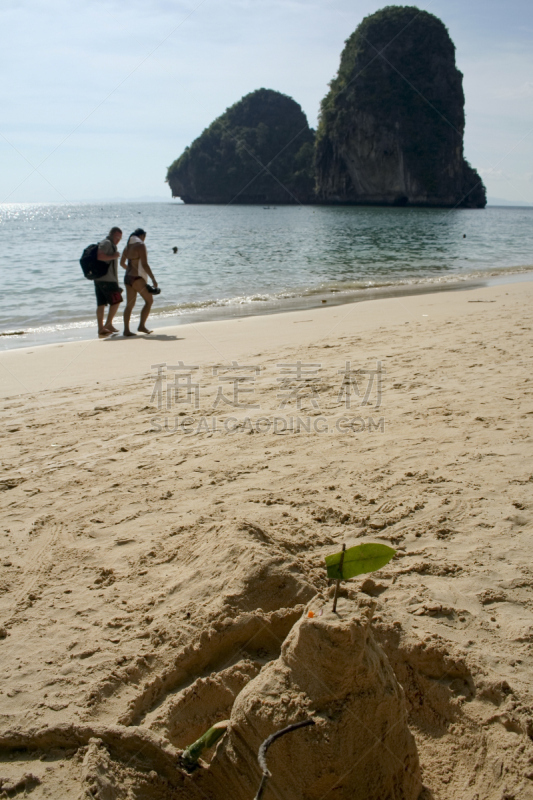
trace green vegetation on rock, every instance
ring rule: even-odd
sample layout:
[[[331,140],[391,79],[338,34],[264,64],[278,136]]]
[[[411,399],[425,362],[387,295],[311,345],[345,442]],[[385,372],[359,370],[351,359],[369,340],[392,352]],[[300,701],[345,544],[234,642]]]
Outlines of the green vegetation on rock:
[[[435,205],[471,207],[484,207],[486,203],[485,189],[480,177],[463,158],[464,106],[462,76],[455,64],[455,47],[444,24],[434,15],[414,7],[390,6],[364,19],[347,41],[341,56],[339,71],[322,103],[316,146],[317,191],[320,202]]]
[[[287,204],[312,202],[314,198],[314,135],[300,106],[291,98],[274,90],[260,89],[247,95],[216,119],[168,169],[167,179],[174,197],[181,197],[185,203],[218,203]]]
[[[180,197],[187,203],[253,204],[330,203],[437,206],[481,208],[486,205],[486,190],[478,174],[466,161],[462,152],[465,121],[462,76],[455,63],[455,47],[444,24],[436,16],[412,6],[389,6],[365,18],[348,40],[341,55],[340,67],[321,106],[320,122],[316,138],[300,106],[290,97],[266,88],[250,93],[216,119],[168,169],[167,180],[175,197]]]

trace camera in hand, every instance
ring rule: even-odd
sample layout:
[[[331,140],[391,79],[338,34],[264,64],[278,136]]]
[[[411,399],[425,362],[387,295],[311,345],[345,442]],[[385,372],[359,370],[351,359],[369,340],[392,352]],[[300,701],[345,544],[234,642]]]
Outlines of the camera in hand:
[[[158,287],[159,288],[155,288],[151,285],[147,284],[146,289],[153,295],[157,295],[161,293],[161,289]]]

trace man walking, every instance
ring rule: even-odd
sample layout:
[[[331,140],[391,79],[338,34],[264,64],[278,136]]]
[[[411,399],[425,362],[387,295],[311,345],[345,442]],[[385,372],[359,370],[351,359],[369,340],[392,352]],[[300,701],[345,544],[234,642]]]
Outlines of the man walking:
[[[122,230],[117,227],[112,227],[107,236],[99,243],[97,256],[98,260],[109,263],[107,273],[94,281],[97,305],[98,336],[107,336],[118,331],[112,324],[115,315],[122,300],[122,291],[118,283],[118,266],[120,254],[117,247],[122,237]],[[106,321],[104,325],[105,306],[109,306]]]

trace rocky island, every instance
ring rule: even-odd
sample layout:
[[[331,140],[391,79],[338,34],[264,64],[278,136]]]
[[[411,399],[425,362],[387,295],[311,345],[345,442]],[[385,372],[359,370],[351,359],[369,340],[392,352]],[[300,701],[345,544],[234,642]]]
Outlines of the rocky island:
[[[173,197],[179,197],[186,203],[226,204],[231,202],[242,204],[278,204],[309,203],[314,201],[314,134],[300,106],[291,98],[278,92],[262,88],[245,96],[214,121],[168,169],[167,178]]]
[[[359,204],[477,208],[486,207],[486,190],[480,177],[464,158],[463,147],[465,120],[462,74],[456,67],[454,45],[444,24],[434,15],[411,6],[389,6],[365,18],[346,42],[338,71],[322,104],[316,138],[302,109],[290,96],[262,88],[245,96],[212,123],[169,168],[166,176],[174,197],[179,197],[186,203],[295,204]]]
[[[455,63],[455,47],[444,24],[434,15],[414,7],[390,6],[365,18],[348,40],[341,56],[339,71],[322,103],[316,145],[317,200],[323,203],[436,206],[483,208],[486,204],[486,191],[480,177],[463,157],[463,140],[465,121],[462,76]]]

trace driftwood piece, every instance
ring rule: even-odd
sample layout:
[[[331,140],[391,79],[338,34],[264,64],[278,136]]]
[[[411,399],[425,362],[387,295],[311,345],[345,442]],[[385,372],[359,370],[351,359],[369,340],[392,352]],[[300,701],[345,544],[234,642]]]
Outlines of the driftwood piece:
[[[315,725],[314,720],[309,719],[304,721],[290,725],[276,732],[268,737],[261,745],[258,752],[258,761],[263,773],[261,781],[255,800],[261,800],[263,794],[265,789],[267,780],[271,775],[266,762],[266,754],[268,749],[273,742],[284,735],[300,728]]]

